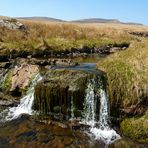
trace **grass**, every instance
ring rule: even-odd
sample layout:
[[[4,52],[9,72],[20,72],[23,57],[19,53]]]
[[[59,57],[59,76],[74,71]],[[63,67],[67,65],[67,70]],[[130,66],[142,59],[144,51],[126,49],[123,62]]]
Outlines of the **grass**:
[[[147,76],[148,70],[148,55],[147,57],[148,49],[148,39],[144,39],[140,42],[133,42],[130,47],[130,48],[125,51],[122,51],[108,57],[99,63],[98,64],[98,68],[100,68],[106,72],[107,73],[109,86],[108,88],[109,94],[111,101],[111,106],[123,108],[133,106],[131,105],[136,105],[137,103],[142,102],[145,97],[148,97],[147,91],[148,87],[148,74]]]
[[[145,114],[145,115],[141,117],[138,117],[134,118],[136,117],[126,119],[122,121],[121,126],[121,130],[123,133],[125,135],[133,139],[138,140],[136,141],[143,143],[147,143],[148,145],[148,125],[147,127],[148,123],[148,113]]]
[[[0,50],[1,48],[0,54],[7,54],[14,53],[18,52],[19,54],[25,52],[29,54],[33,54],[33,52],[38,52],[38,50],[53,50],[64,51],[68,50],[69,51],[73,48],[83,49],[83,48],[87,46],[88,48],[99,47],[104,45],[113,44],[118,44],[129,43],[137,39],[131,35],[127,34],[130,30],[134,30],[135,28],[131,29],[131,28],[128,30],[125,25],[121,26],[120,25],[116,28],[117,27],[112,24],[108,25],[109,26],[104,25],[104,27],[99,24],[83,24],[61,23],[54,23],[26,21],[20,21],[24,24],[28,27],[28,28],[27,32],[23,32],[18,30],[10,30],[3,27],[0,27]]]

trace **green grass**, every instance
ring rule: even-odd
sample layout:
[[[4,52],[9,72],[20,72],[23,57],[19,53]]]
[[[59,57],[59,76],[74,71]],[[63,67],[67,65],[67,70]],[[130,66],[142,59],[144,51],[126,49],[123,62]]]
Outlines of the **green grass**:
[[[125,136],[126,134],[126,136],[136,140],[139,142],[143,143],[147,143],[148,145],[148,114],[147,112],[144,116],[140,117],[135,117],[126,119],[122,121],[121,126],[121,131],[122,131]]]
[[[111,102],[111,106],[119,108],[120,107],[122,108],[137,104],[137,103],[142,101],[143,97],[147,96],[147,92],[148,76],[148,55],[147,57],[148,51],[148,40],[146,39],[145,39],[141,42],[134,42],[129,49],[114,54],[105,59],[98,63],[98,68],[103,70],[107,73],[108,81],[108,89]]]

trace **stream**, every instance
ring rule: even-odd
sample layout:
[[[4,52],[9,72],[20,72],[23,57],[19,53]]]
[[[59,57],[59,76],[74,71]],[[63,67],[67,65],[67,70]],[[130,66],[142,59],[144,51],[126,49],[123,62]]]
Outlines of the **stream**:
[[[99,147],[103,148],[110,147],[118,147],[122,146],[129,147],[137,147],[137,144],[128,139],[124,138],[111,127],[110,124],[109,99],[107,94],[102,85],[97,85],[103,83],[99,80],[90,79],[87,84],[87,87],[85,91],[84,106],[83,117],[79,119],[76,118],[73,113],[73,108],[71,107],[71,119],[68,121],[52,121],[50,117],[40,115],[32,109],[34,98],[34,88],[37,83],[43,79],[39,74],[37,74],[28,90],[26,95],[20,100],[20,104],[15,107],[11,107],[6,109],[0,113],[0,147],[61,147]],[[87,71],[97,73],[96,67],[96,63],[92,59],[92,57],[87,59],[78,66],[71,66],[66,68],[67,69]],[[66,67],[59,66],[55,66],[51,69],[62,69]],[[96,113],[96,109],[98,105],[100,105],[99,116]],[[95,100],[100,99],[100,104]],[[73,102],[71,102],[71,106],[73,107]],[[77,126],[70,126],[74,124]]]

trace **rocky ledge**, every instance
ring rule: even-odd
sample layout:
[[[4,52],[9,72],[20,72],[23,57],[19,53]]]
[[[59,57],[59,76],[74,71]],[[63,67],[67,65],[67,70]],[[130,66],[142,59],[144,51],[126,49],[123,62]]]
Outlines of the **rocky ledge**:
[[[98,79],[102,79],[100,78],[104,75],[100,73],[96,73],[96,74],[83,71],[74,70],[58,69],[56,70],[49,70],[44,76],[43,80],[38,83],[35,88],[35,92],[34,109],[39,111],[41,113],[46,115],[53,114],[59,114],[63,117],[70,117],[73,111],[74,117],[78,117],[82,116],[83,112],[84,99],[86,95],[86,91],[87,85],[89,81],[90,80],[94,79],[96,83],[96,88],[94,85],[94,88],[98,89],[97,85],[101,85],[103,84],[98,84]],[[97,106],[97,110],[99,113],[99,106]],[[99,100],[95,100],[98,101],[99,103]],[[94,90],[97,91],[99,90]]]

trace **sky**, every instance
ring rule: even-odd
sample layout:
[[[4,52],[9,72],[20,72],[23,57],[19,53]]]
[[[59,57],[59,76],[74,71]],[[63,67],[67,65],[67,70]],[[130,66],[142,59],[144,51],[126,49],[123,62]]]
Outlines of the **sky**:
[[[142,23],[146,25],[148,25],[148,0],[1,0],[0,3],[0,15],[6,16],[17,17],[41,16],[45,16],[50,17],[67,20],[74,20],[88,18],[96,18],[115,19],[119,19],[120,21],[127,22],[133,22]]]

